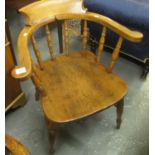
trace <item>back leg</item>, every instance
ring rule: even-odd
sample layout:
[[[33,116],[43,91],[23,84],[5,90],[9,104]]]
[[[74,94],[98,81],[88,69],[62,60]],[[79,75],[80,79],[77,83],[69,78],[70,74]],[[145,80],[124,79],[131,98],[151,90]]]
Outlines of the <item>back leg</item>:
[[[122,99],[116,104],[115,103],[117,113],[117,117],[116,121],[117,125],[116,128],[119,129],[120,129],[121,124],[122,120],[122,116],[124,107],[124,98]]]
[[[50,121],[46,118],[45,119],[48,130],[49,137],[50,149],[49,150],[50,154],[53,154],[54,152],[54,147],[56,134],[56,130],[55,127],[56,129],[56,124]]]

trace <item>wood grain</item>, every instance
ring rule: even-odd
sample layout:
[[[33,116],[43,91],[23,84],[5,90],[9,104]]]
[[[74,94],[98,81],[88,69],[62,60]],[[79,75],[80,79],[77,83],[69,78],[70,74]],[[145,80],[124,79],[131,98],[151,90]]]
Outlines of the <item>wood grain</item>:
[[[90,12],[86,12],[86,10],[83,6],[83,1],[79,0],[78,1],[64,0],[54,1],[42,0],[44,1],[37,2],[21,9],[20,12],[25,15],[27,27],[26,25],[19,36],[18,43],[18,47],[19,65],[12,72],[13,77],[17,79],[24,79],[31,77],[36,89],[37,99],[40,98],[42,107],[49,131],[49,138],[53,147],[55,136],[55,124],[64,123],[77,120],[89,116],[106,109],[114,105],[117,107],[117,128],[120,128],[123,109],[123,102],[120,103],[124,98],[127,93],[128,88],[126,83],[117,75],[111,72],[115,63],[118,58],[123,39],[126,39],[133,42],[140,42],[143,37],[142,33],[135,31],[129,29],[115,21],[105,16]],[[46,36],[51,55],[53,58],[53,52],[49,29],[47,25],[57,21],[57,22],[61,22],[63,21],[65,49],[65,53],[55,57],[54,59],[42,61],[39,54],[37,45],[33,35],[40,27],[45,27]],[[83,21],[83,28],[82,50],[74,52],[69,52],[69,34],[66,20],[77,19]],[[118,34],[119,38],[114,51],[113,52],[108,70],[101,64],[99,63],[104,45],[106,32],[107,28]],[[103,27],[99,44],[97,57],[92,52],[87,50],[87,43],[88,33],[87,22],[93,22],[100,23]],[[32,36],[33,45],[39,64],[34,64],[30,56],[28,48],[28,42]],[[16,69],[21,67],[26,67],[26,73],[20,74],[16,74]],[[59,26],[60,35],[62,31],[60,31],[61,26]]]
[[[16,139],[9,135],[5,135],[5,145],[9,151],[10,151],[12,155],[30,155],[28,151],[24,146],[25,145],[23,145],[18,141]]]
[[[81,52],[71,53],[67,56],[61,56],[57,57],[56,61],[50,62],[52,61],[46,61],[44,64],[45,70],[41,71],[38,66],[37,74],[39,74],[42,82],[46,90],[46,96],[41,98],[44,113],[50,121],[58,123],[62,123],[72,121],[88,116],[105,109],[109,107],[118,102],[121,98],[125,96],[127,92],[127,86],[124,81],[121,80],[117,75],[113,74],[108,74],[103,66],[103,65],[97,63],[97,59],[95,55],[90,52],[82,51]]]
[[[116,62],[116,61],[118,58],[120,50],[123,40],[123,38],[121,37],[119,37],[118,41],[114,50],[112,54],[109,66],[107,70],[110,74],[111,73],[114,66]]]
[[[34,52],[36,56],[38,62],[41,70],[43,70],[43,64],[40,53],[38,45],[36,40],[33,34],[31,38],[32,39],[32,43]]]
[[[69,52],[69,34],[68,29],[67,22],[65,19],[64,23],[63,27],[64,25],[63,29],[64,27],[64,42],[65,54],[68,54]]]
[[[97,61],[98,61],[99,63],[101,58],[104,45],[106,32],[106,27],[103,27],[101,35],[99,42],[98,51]]]
[[[27,79],[31,76],[32,70],[32,66],[31,57],[29,51],[29,46],[28,48],[29,41],[32,36],[33,33],[38,29],[43,26],[52,22],[55,22],[55,19],[51,19],[47,21],[43,21],[45,22],[37,25],[29,26],[25,26],[20,33],[18,39],[17,48],[18,46],[18,53],[17,53],[18,55],[19,65],[14,68],[11,73],[12,76],[17,79],[23,80]],[[16,74],[16,69],[21,68],[21,67],[25,67],[26,68],[26,72],[21,74]]]
[[[49,51],[51,56],[51,60],[54,60],[54,52],[52,43],[52,39],[50,31],[48,25],[45,25],[45,29],[47,42],[48,43]]]
[[[36,2],[35,2],[20,9],[19,12],[25,17],[25,21],[26,25],[35,25],[44,22],[44,21],[50,19],[48,18],[52,18],[54,19],[56,14],[73,13],[80,13],[84,14],[85,13],[87,9],[83,7],[83,0],[44,0]]]
[[[78,13],[73,13],[57,15],[56,14],[55,18],[51,18],[49,15],[48,19],[44,20],[38,24],[31,26],[25,26],[21,33],[20,33],[18,41],[18,47],[19,53],[18,51],[19,59],[19,63],[20,65],[15,68],[25,67],[27,72],[19,75],[17,75],[14,69],[12,72],[12,76],[18,79],[25,79],[29,77],[30,77],[32,70],[31,63],[31,59],[29,54],[28,45],[29,38],[31,37],[32,33],[33,33],[39,28],[56,20],[73,19],[73,18],[78,19],[93,21],[99,23],[112,30],[122,37],[122,38],[126,39],[130,41],[137,42],[141,41],[143,34],[139,32],[135,31],[132,31],[118,23],[114,21],[107,17],[94,13],[92,13],[88,12],[84,14]]]

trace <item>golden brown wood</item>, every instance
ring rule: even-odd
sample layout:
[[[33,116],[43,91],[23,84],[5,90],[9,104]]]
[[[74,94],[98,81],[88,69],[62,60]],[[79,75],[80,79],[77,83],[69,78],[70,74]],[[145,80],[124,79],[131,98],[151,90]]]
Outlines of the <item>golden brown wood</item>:
[[[64,42],[65,54],[68,54],[69,52],[69,34],[68,29],[67,22],[65,19],[64,24]]]
[[[34,60],[30,60],[32,61],[32,67],[33,71],[32,76],[31,78],[33,83],[34,83],[35,87],[35,100],[38,101],[40,97],[40,94],[45,95],[46,95],[45,91],[42,87],[41,85],[41,81],[39,75],[37,74],[35,65],[33,61]]]
[[[41,70],[43,69],[43,62],[42,62],[40,53],[38,45],[35,39],[34,35],[33,34],[31,40],[32,38],[32,43],[35,54],[38,62]]]
[[[41,82],[39,75],[37,74],[35,66],[33,65],[33,71],[31,75],[31,78],[35,86],[36,86],[36,90],[39,91],[42,96],[46,96],[46,92],[43,85],[42,85],[42,82]],[[38,93],[38,92],[37,92]],[[39,94],[38,95],[39,95]]]
[[[31,34],[31,30],[32,30],[30,27],[26,26],[21,32],[18,38],[18,53],[19,65],[15,67],[16,68],[12,70],[12,76],[17,79],[28,79],[26,78],[30,77],[32,69],[31,66],[31,60],[29,52],[28,45],[29,38]],[[16,69],[21,68],[21,67],[25,67],[26,69],[26,73],[18,74],[16,74]]]
[[[87,25],[87,21],[85,19],[84,23],[83,34],[82,47],[83,50],[86,50],[87,46],[87,41],[88,37],[87,39],[88,35],[88,30]]]
[[[100,62],[101,57],[104,45],[106,32],[106,27],[103,27],[100,39],[98,49],[98,54],[97,61]]]
[[[49,18],[54,19],[56,14],[73,13],[80,13],[84,14],[85,13],[87,9],[83,7],[83,0],[46,0],[42,1],[39,1],[26,6],[20,9],[19,12],[24,15],[25,19],[26,25],[35,25],[44,22],[44,20],[48,20]]]
[[[85,13],[87,9],[85,7],[84,9],[83,0],[75,0],[77,1],[69,0],[54,0],[50,1],[45,0],[43,1],[39,1],[39,2],[28,5],[27,6],[20,9],[19,12],[23,14],[25,18],[26,25],[35,25],[45,20],[43,19],[48,19],[49,17],[54,19],[54,16],[57,14],[73,12],[78,13]],[[63,53],[63,48],[62,35],[61,22],[58,22],[58,27],[59,43],[60,53]]]
[[[88,13],[83,14],[77,13],[58,15],[56,17],[57,20],[62,19],[60,20],[76,18],[74,19],[82,19],[97,22],[101,24],[105,25],[105,27],[109,28],[120,35],[121,36],[130,41],[137,42],[138,42],[142,39],[143,35],[142,33],[134,31],[132,31],[118,23],[114,21],[107,17],[94,13],[86,12]],[[14,69],[12,72],[13,77],[14,77],[18,79],[25,79],[29,77],[30,77],[32,71],[31,64],[31,59],[29,53],[28,46],[28,41],[33,32],[40,27],[56,20],[52,18],[48,15],[48,19],[44,20],[38,24],[31,26],[25,26],[21,33],[20,33],[18,41],[18,49],[19,63],[20,65],[15,68],[19,68],[24,66],[26,69],[26,73],[25,73],[18,75],[16,73]]]
[[[21,32],[18,38],[18,45],[17,43],[18,48],[18,52],[19,64],[21,65],[16,66],[14,70],[13,68],[11,75],[12,74],[13,77],[17,79],[24,80],[30,77],[32,72],[32,64],[28,46],[29,40],[32,36],[33,33],[39,28],[43,26],[52,22],[55,22],[55,19],[51,18],[47,21],[45,19],[44,23],[36,24],[38,25],[29,26],[25,26]],[[20,67],[24,67],[26,68],[26,72],[21,74],[16,74],[16,69],[22,68]]]
[[[82,51],[81,52],[71,53],[67,56],[59,56],[55,62],[48,61],[44,62],[45,68],[43,71],[40,71],[39,66],[37,72],[40,76],[43,85],[46,89],[47,94],[45,97],[41,97],[41,101],[43,106],[43,108],[45,115],[50,121],[58,123],[62,123],[71,121],[79,119],[88,116],[105,109],[111,106],[119,101],[127,92],[127,86],[117,75],[113,74],[108,74],[105,68],[100,64],[96,63],[96,56],[90,52]]]
[[[50,33],[48,25],[45,25],[45,29],[47,41],[50,53],[52,61],[54,58],[54,53],[52,43],[51,33]]]
[[[39,92],[44,114],[47,120],[47,124],[49,131],[49,136],[53,147],[55,136],[55,129],[53,125],[61,123],[64,123],[80,119],[94,114],[116,104],[117,110],[117,128],[119,128],[121,123],[121,118],[123,110],[123,104],[120,102],[126,94],[128,89],[126,84],[120,77],[113,73],[108,73],[104,66],[99,63],[105,40],[106,29],[109,29],[115,32],[119,35],[119,40],[113,53],[108,72],[111,72],[116,60],[117,60],[123,39],[135,42],[138,42],[142,39],[143,35],[139,32],[132,31],[107,17],[94,13],[89,12],[85,13],[82,10],[81,13],[74,11],[74,4],[76,9],[77,5],[69,0],[65,0],[65,4],[60,0],[56,5],[56,1],[50,2],[46,0],[41,2],[35,3],[24,8],[20,11],[25,11],[30,26],[26,26],[20,35],[18,44],[21,43],[24,45],[18,45],[19,51],[19,58],[21,65],[18,67],[25,66],[27,72],[22,75],[17,75],[14,70],[11,75],[18,79],[22,79],[31,76],[34,84]],[[64,21],[64,31],[65,53],[66,54],[57,56],[53,61],[50,60],[42,61],[43,70],[40,69],[40,64],[34,64],[31,60],[27,46],[28,46],[28,41],[35,31],[44,26],[55,21]],[[66,21],[69,19],[79,19],[84,21],[82,48],[82,51],[73,52],[69,52],[69,35]],[[98,51],[98,58],[90,51],[86,51],[88,34],[87,21],[90,21],[98,23],[104,26],[101,36]],[[56,12],[54,12],[54,6],[59,4],[60,8],[56,7]],[[24,57],[27,60],[21,61]],[[73,10],[69,10],[71,5]],[[77,4],[81,4],[81,2]]]
[[[118,41],[114,50],[112,54],[110,64],[107,70],[110,74],[111,73],[114,66],[116,62],[116,61],[118,58],[120,50],[123,40],[123,38],[121,37],[119,37]]]
[[[9,151],[10,151],[12,155],[30,155],[28,151],[21,143],[11,136],[9,135],[5,135],[5,145]]]

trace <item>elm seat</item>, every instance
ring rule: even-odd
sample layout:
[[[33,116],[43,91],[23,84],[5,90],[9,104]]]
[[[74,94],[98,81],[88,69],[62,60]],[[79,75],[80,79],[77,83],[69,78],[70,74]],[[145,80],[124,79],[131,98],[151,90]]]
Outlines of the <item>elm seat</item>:
[[[62,123],[71,121],[79,119],[85,117],[102,110],[111,106],[119,101],[122,97],[126,95],[127,91],[127,84],[116,75],[112,73],[108,74],[105,69],[104,66],[96,62],[96,56],[90,52],[77,52],[75,53],[71,53],[66,56],[59,56],[54,62],[48,61],[44,64],[44,70],[40,70],[38,65],[37,69],[37,73],[41,80],[43,85],[47,91],[47,96],[42,98],[43,109],[45,114],[48,119],[54,122],[58,123]]]

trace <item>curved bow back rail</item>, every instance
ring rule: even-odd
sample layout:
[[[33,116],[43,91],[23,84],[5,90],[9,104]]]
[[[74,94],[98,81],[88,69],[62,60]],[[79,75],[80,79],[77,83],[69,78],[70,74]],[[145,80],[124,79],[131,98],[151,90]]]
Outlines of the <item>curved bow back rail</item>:
[[[137,31],[133,31],[124,26],[113,20],[105,16],[96,13],[88,12],[84,13],[86,14],[76,13],[62,14],[56,15],[56,19],[59,20],[76,19],[81,19],[90,21],[98,23],[110,29],[115,32],[119,35],[128,40],[134,42],[140,42],[143,37],[143,34]]]
[[[49,34],[49,30],[46,25],[57,20],[64,20],[75,19],[84,20],[83,43],[83,49],[86,49],[87,37],[88,34],[87,23],[86,21],[90,21],[98,23],[102,25],[103,25],[103,29],[100,40],[99,44],[98,53],[98,61],[100,60],[102,51],[103,49],[106,33],[106,29],[109,29],[113,31],[119,35],[120,37],[112,55],[110,64],[108,70],[110,72],[112,72],[112,69],[118,57],[121,46],[123,39],[126,39],[133,42],[140,42],[143,36],[143,34],[139,32],[131,30],[111,19],[105,16],[99,14],[88,12],[84,14],[82,13],[74,13],[60,14],[55,16],[55,18],[49,16],[49,18],[45,20],[43,18],[42,20],[38,25],[38,23],[31,26],[25,26],[21,32],[18,39],[18,50],[19,66],[16,67],[12,72],[13,77],[17,78],[18,79],[24,79],[30,77],[32,71],[32,67],[31,58],[29,53],[28,44],[30,38],[32,38],[32,41],[35,53],[38,60],[41,65],[41,68],[43,68],[39,51],[36,41],[33,36],[33,33],[41,27],[46,27],[46,34],[50,52],[53,59],[53,54],[52,45]],[[68,47],[68,31],[64,32],[66,38],[65,39],[67,50],[69,50]],[[19,74],[18,75],[17,70],[23,68],[25,68],[25,72]],[[65,22],[65,27],[67,27],[66,23]],[[64,29],[67,30],[66,28]]]

